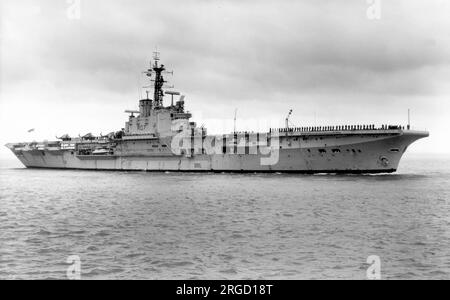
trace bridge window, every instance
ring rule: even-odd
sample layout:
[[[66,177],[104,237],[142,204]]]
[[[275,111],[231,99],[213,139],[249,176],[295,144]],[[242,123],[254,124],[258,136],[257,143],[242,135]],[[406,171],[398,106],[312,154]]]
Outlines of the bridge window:
[[[340,149],[332,149],[332,152],[335,153],[340,153],[341,152]]]
[[[389,150],[391,151],[389,152],[397,152],[401,151],[397,148],[393,148]]]
[[[318,149],[319,153],[326,153],[326,150],[324,149]]]

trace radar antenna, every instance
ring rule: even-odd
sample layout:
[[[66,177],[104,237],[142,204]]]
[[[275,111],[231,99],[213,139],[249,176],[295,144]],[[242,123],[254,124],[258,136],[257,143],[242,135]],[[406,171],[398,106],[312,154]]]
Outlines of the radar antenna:
[[[174,105],[174,95],[178,95],[176,96],[180,95],[180,92],[172,91],[166,91],[165,94],[170,95],[171,95],[171,107],[175,106]]]

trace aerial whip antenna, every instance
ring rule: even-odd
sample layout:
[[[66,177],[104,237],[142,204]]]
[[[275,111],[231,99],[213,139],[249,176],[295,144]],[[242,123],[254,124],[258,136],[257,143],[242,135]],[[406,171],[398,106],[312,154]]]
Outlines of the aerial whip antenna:
[[[410,109],[408,109],[408,124],[407,128],[409,131],[411,127],[410,120]]]
[[[286,120],[286,127],[288,130],[289,126],[289,120],[292,114],[293,110],[291,108],[287,116],[285,122]]]
[[[237,113],[238,109],[236,107],[234,117],[234,130],[233,132],[235,135],[236,131],[236,127]]]

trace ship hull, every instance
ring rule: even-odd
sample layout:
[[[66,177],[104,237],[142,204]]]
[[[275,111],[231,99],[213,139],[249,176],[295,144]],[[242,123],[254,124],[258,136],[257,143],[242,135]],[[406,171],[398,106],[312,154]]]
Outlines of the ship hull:
[[[287,141],[288,137],[281,137],[281,147],[276,152],[269,155],[228,153],[214,154],[199,154],[188,157],[179,155],[167,156],[123,155],[100,156],[78,157],[74,151],[66,150],[55,151],[45,150],[21,151],[13,151],[22,163],[29,168],[63,169],[104,170],[140,171],[150,171],[199,172],[273,172],[304,173],[308,174],[317,173],[391,173],[397,170],[402,156],[410,144],[418,139],[428,136],[428,132],[412,131],[403,131],[398,134],[360,135],[333,135],[320,138],[311,138],[305,142],[300,138],[298,143],[283,146],[283,138]],[[277,159],[272,163],[263,163],[271,155]]]

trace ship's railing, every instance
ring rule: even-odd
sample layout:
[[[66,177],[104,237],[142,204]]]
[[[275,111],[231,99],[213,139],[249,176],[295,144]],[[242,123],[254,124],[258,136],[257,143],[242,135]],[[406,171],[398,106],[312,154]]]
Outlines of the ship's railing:
[[[36,141],[25,143],[9,144],[9,149],[16,151],[33,151],[37,150],[42,151],[46,150],[50,151],[69,150],[74,150],[77,144],[90,144],[94,143],[99,145],[110,144],[112,140],[106,136],[102,136],[98,137],[93,137],[88,139],[80,138],[75,138],[65,139],[61,141],[50,141],[36,142]]]
[[[29,143],[25,143],[13,144],[12,147],[15,151],[24,151],[43,150],[48,150],[53,151],[60,150],[61,148],[61,143],[59,142],[31,142]]]
[[[279,132],[283,133],[288,132],[322,132],[345,131],[364,131],[387,130],[404,130],[406,126],[398,125],[384,125],[378,126],[373,125],[349,125],[327,126],[320,126],[300,127],[278,128],[271,128],[269,132]]]

